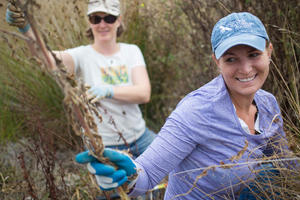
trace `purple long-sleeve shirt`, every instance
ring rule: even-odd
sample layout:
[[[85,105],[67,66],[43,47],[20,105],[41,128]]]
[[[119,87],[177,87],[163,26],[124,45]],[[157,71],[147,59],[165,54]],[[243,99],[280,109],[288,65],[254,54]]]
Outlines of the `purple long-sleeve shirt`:
[[[157,137],[144,153],[135,160],[139,169],[139,176],[134,189],[129,196],[137,196],[152,188],[157,184],[167,175],[169,175],[168,186],[165,195],[165,199],[213,199],[222,199],[226,198],[234,199],[242,188],[251,180],[253,180],[254,174],[252,170],[257,168],[259,164],[248,164],[266,155],[270,155],[274,149],[270,145],[272,141],[285,137],[282,127],[282,120],[279,107],[274,96],[263,90],[258,90],[254,97],[259,113],[259,131],[262,133],[258,135],[252,135],[248,133],[242,128],[227,90],[222,76],[220,75],[202,87],[189,94],[178,104],[176,108],[168,118]],[[230,168],[222,167],[206,168],[211,166],[223,164],[235,164],[239,164]]]

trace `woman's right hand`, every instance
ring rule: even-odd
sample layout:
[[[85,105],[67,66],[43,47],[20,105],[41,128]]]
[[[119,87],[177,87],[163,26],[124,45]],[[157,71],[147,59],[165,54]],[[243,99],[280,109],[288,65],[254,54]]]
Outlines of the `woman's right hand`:
[[[136,175],[137,171],[136,166],[133,160],[127,155],[119,151],[107,148],[105,148],[104,151],[103,156],[107,158],[119,168],[115,169],[113,166],[99,162],[96,158],[89,154],[89,151],[82,152],[76,155],[76,159],[75,160],[79,163],[83,164],[87,164],[87,169],[88,167],[89,172],[95,175],[97,183],[102,190],[111,190],[116,188],[122,185],[126,182],[130,182],[129,185],[134,185],[130,183],[136,182],[136,177],[135,180],[131,181],[128,180],[128,177]]]
[[[12,3],[8,3],[6,13],[6,20],[8,24],[14,26],[18,27],[19,31],[23,33],[25,33],[29,30],[30,26],[30,25],[26,19],[24,14],[21,9],[14,4],[13,5],[13,0]]]

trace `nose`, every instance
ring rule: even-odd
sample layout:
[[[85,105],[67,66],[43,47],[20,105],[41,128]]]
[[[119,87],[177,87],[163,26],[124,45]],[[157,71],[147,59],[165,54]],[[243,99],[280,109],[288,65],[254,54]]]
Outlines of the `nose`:
[[[244,74],[249,74],[252,70],[252,63],[247,60],[243,60],[241,63],[240,68],[239,66],[239,71]]]
[[[101,26],[106,26],[106,24],[103,18],[98,25]]]

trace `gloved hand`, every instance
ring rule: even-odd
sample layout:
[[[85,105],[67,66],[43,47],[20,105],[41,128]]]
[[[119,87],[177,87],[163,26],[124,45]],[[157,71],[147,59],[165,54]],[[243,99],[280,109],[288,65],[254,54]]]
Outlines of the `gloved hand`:
[[[23,33],[25,33],[29,30],[30,26],[30,25],[26,19],[25,20],[25,16],[21,9],[17,7],[13,4],[12,3],[8,3],[6,13],[6,20],[10,25],[18,27],[18,30]]]
[[[114,95],[113,91],[113,87],[110,85],[98,85],[100,86],[95,86],[91,88],[87,91],[87,96],[88,100],[89,100],[93,103],[101,99],[106,98],[112,98]]]
[[[134,180],[130,181],[127,178],[133,175],[136,175],[137,171],[136,166],[133,160],[127,155],[119,151],[108,148],[105,148],[104,151],[103,156],[108,158],[111,162],[115,163],[118,168],[116,170],[113,166],[101,163],[91,155],[90,156],[88,151],[83,152],[76,155],[76,161],[81,164],[88,163],[88,169],[90,173],[95,174],[96,180],[101,190],[111,190],[116,188],[128,181],[130,186],[134,185],[132,184],[136,182],[137,176]]]

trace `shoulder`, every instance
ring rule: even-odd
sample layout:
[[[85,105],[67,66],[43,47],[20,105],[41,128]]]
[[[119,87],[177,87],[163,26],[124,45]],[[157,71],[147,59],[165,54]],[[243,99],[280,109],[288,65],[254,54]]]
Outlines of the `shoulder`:
[[[93,48],[90,46],[92,45],[80,45],[82,46],[78,46],[73,48],[68,49],[68,50],[81,49],[85,50]]]
[[[79,46],[72,48],[66,50],[65,52],[72,54],[81,53],[83,53],[91,51],[92,49],[91,45],[82,45],[80,46]]]
[[[260,89],[261,90],[258,90],[254,98],[255,101],[259,109],[261,114],[265,115],[266,117],[268,116],[272,118],[275,115],[281,114],[279,105],[274,95],[264,90]]]
[[[146,64],[142,53],[140,49],[137,45],[133,44],[123,43],[119,43],[120,45],[120,55],[124,57],[123,58],[129,67],[144,66],[146,66]]]
[[[261,89],[257,91],[256,95],[260,98],[267,98],[271,99],[276,100],[275,96],[271,93],[262,89]]]
[[[178,105],[180,105],[185,103],[185,104],[187,103],[185,102],[198,104],[200,102],[205,102],[206,105],[214,104],[220,102],[218,101],[223,100],[224,97],[228,95],[228,93],[223,79],[222,76],[218,76],[209,82],[198,89],[192,92],[187,95],[180,101]]]
[[[118,43],[120,44],[120,48],[125,50],[128,51],[141,51],[139,47],[135,44],[123,43]]]
[[[266,106],[270,106],[272,107],[274,106],[278,106],[278,103],[275,96],[269,92],[266,91],[262,89],[260,89],[260,91],[259,89],[255,95],[255,101],[262,104]]]
[[[207,123],[215,114],[216,107],[223,106],[230,103],[230,99],[223,80],[221,76],[219,76],[214,79],[208,83],[196,90],[190,93],[183,98],[178,104],[176,108],[170,117],[174,117],[183,121],[187,120],[192,121],[197,120],[199,124],[199,122]]]

